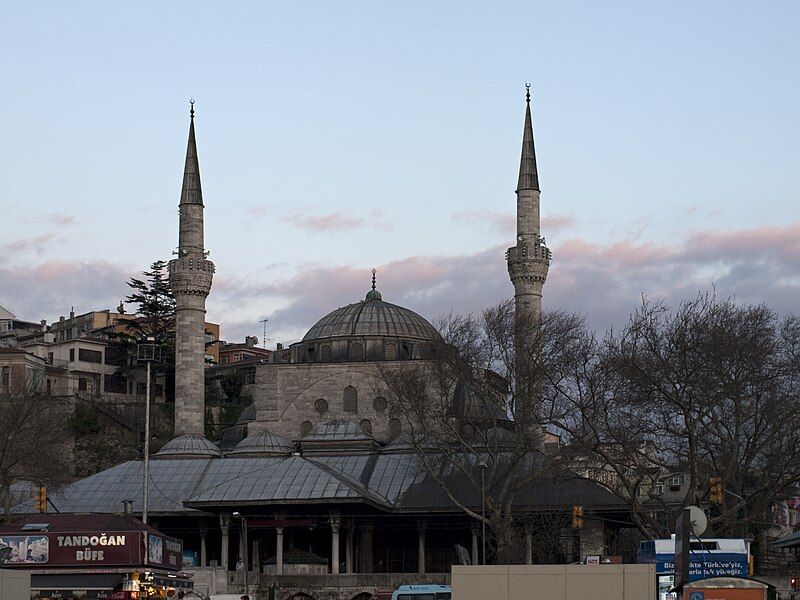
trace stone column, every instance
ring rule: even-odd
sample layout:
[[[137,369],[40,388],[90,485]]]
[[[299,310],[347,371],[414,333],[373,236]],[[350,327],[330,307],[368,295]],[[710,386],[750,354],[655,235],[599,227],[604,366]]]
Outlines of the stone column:
[[[349,521],[346,527],[345,532],[346,537],[345,540],[345,571],[349,574],[353,573],[353,537],[354,531],[353,522]]]
[[[202,533],[201,531],[200,546],[200,566],[204,567],[207,566],[207,534],[204,530]]]
[[[229,542],[229,532],[230,516],[226,515],[220,515],[221,544],[220,551],[220,566],[226,569],[228,568]]]
[[[284,532],[283,527],[276,527],[276,574],[281,575],[283,574],[283,550]]]
[[[420,519],[418,523],[418,573],[423,574],[425,573],[426,558],[425,549],[425,541],[426,523],[424,519]]]
[[[526,549],[525,554],[526,560],[525,564],[529,565],[533,564],[533,547],[532,530],[530,525],[525,525],[525,547]]]
[[[332,536],[331,537],[331,574],[339,574],[340,569],[339,562],[340,538],[340,518],[332,514],[330,518]]]
[[[479,533],[479,529],[477,523],[473,523],[471,527],[471,561],[473,565],[477,565],[480,563],[479,554],[479,541],[478,537]]]
[[[373,526],[372,522],[365,522],[361,529],[360,555],[361,564],[358,572],[365,573],[373,573]]]
[[[579,547],[580,545],[579,560],[584,561],[587,555],[605,555],[605,526],[603,522],[594,519],[584,518],[583,525],[579,531]]]
[[[259,573],[260,571],[260,546],[258,538],[252,539],[252,549],[250,554],[251,562],[251,568],[254,572]]]

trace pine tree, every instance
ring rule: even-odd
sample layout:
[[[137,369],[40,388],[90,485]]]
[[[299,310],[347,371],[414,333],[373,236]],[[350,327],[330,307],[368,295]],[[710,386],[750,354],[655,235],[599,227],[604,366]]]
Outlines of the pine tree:
[[[135,305],[135,319],[127,320],[123,328],[109,334],[120,359],[120,373],[127,374],[138,367],[136,363],[136,346],[151,336],[161,349],[161,361],[153,364],[154,371],[165,375],[165,393],[168,400],[174,396],[175,319],[176,303],[168,282],[167,265],[165,261],[158,260],[151,264],[149,270],[143,273],[144,279],[131,278],[127,285],[133,290],[125,299],[126,303]]]

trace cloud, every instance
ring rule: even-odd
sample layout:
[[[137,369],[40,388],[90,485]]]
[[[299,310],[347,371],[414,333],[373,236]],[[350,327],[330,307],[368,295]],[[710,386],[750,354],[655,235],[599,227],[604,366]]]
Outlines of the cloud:
[[[513,240],[516,230],[516,215],[512,213],[473,208],[455,212],[452,218],[456,221],[470,224],[477,227],[486,228],[510,236]],[[542,233],[552,233],[566,229],[575,225],[576,221],[572,215],[542,215],[541,220]]]
[[[46,233],[33,237],[23,238],[5,243],[0,247],[0,251],[7,259],[11,254],[32,251],[38,254],[42,254],[49,244],[55,238],[55,233]]]
[[[641,243],[628,240],[604,245],[573,237],[554,246],[554,258],[544,290],[544,309],[564,309],[585,315],[590,326],[600,331],[623,324],[643,294],[654,299],[663,299],[672,306],[714,286],[719,297],[733,296],[745,303],[765,303],[783,314],[797,309],[800,298],[800,222],[781,227],[767,227],[727,231],[699,231],[671,244]],[[410,308],[431,320],[446,312],[476,312],[514,294],[504,260],[505,245],[499,245],[473,254],[456,256],[417,256],[391,262],[378,268],[378,286],[384,300]],[[301,266],[296,276],[272,282],[239,282],[224,289],[218,302],[243,304],[250,298],[274,298],[280,306],[269,314],[272,336],[286,342],[297,338],[317,320],[335,308],[362,299],[369,289],[370,273],[366,267],[311,264]],[[238,337],[255,332],[243,322]]]
[[[298,213],[284,219],[300,229],[321,232],[347,231],[362,227],[364,224],[364,220],[360,218],[350,217],[341,213],[333,213],[322,215],[314,215]]]
[[[76,218],[71,215],[56,212],[46,215],[46,220],[56,224],[60,226],[68,226],[73,224],[76,222]]]
[[[0,279],[3,283],[0,295],[0,303],[24,320],[37,321],[44,317],[51,319],[68,313],[71,307],[83,312],[112,308],[129,292],[125,283],[136,272],[132,270],[103,261],[82,262],[50,260],[37,265],[16,266],[0,266]]]

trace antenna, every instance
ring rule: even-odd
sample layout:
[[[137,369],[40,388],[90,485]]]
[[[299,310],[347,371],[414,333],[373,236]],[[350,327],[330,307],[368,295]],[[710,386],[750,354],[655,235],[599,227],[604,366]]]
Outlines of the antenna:
[[[269,320],[269,319],[265,318],[260,321],[263,325],[262,347],[266,350],[267,334],[267,324]]]

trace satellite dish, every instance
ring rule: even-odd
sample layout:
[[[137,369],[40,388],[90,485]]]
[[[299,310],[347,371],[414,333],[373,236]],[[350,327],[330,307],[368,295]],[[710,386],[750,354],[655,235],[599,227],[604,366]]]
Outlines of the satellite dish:
[[[689,511],[689,515],[691,534],[696,537],[700,537],[706,531],[708,524],[708,520],[704,511],[699,506],[690,505],[685,508]]]

